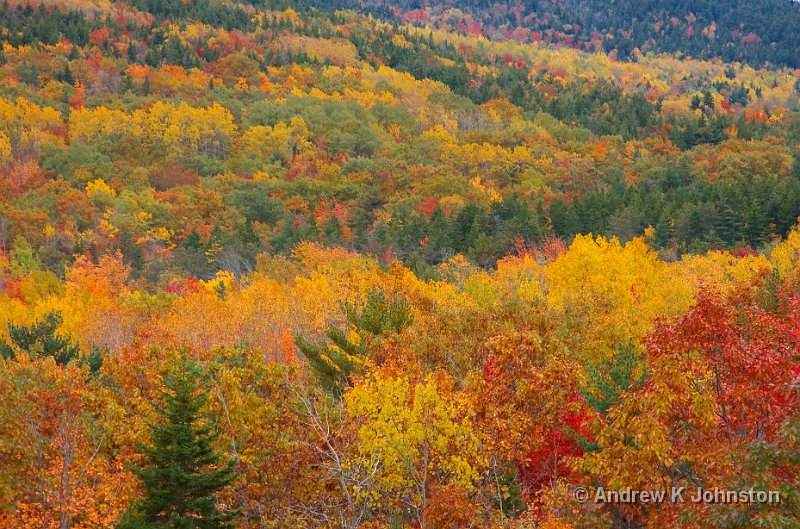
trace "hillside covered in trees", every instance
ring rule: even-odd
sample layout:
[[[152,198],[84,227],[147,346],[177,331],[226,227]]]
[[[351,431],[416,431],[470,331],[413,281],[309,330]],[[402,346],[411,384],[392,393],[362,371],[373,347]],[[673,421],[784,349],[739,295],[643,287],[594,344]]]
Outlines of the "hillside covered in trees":
[[[596,233],[628,240],[652,225],[656,248],[676,256],[686,251],[761,246],[786,233],[800,213],[798,82],[792,70],[754,70],[747,65],[653,57],[622,63],[605,55],[510,42],[493,44],[483,39],[381,24],[351,12],[257,10],[257,6],[167,3],[100,6],[90,14],[61,8],[10,7],[0,21],[9,39],[3,51],[3,183],[2,248],[30,244],[46,270],[61,276],[75,254],[119,250],[135,273],[158,285],[186,275],[209,280],[218,270],[246,271],[260,252],[287,253],[298,241],[318,241],[376,255],[398,257],[427,278],[436,266],[459,253],[485,268],[516,247],[556,236],[568,241],[577,233]]]
[[[617,529],[799,527],[800,412],[800,85],[796,4],[775,0],[755,4],[704,2],[611,2],[466,3],[254,1],[68,0],[61,2],[5,2],[0,9],[0,430],[0,529],[270,528],[457,529],[466,528]],[[597,502],[596,490],[665,490],[684,487],[688,501]],[[779,493],[781,501],[691,502],[696,489]]]
[[[666,2],[651,0],[617,0],[612,2],[593,0],[525,0],[514,2],[491,0],[472,0],[463,2],[404,0],[368,0],[341,4],[352,6],[365,5],[368,11],[382,17],[423,25],[431,24],[466,35],[482,35],[495,40],[513,40],[521,42],[543,42],[582,50],[605,51],[619,57],[635,58],[638,53],[657,52],[681,53],[690,57],[745,62],[758,65],[769,64],[800,68],[800,4],[794,0],[762,0],[754,1],[732,0],[678,0]]]

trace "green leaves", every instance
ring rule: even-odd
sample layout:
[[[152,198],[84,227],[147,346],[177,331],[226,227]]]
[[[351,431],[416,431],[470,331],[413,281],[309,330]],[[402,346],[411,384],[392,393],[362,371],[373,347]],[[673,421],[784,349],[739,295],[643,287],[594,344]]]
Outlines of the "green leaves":
[[[591,365],[586,368],[586,375],[587,383],[581,389],[581,394],[588,405],[604,416],[612,406],[620,401],[623,393],[631,390],[644,383],[647,375],[646,366],[634,348],[633,340],[631,338],[627,343],[618,345],[616,355],[612,358],[603,360],[596,366]]]
[[[409,306],[404,300],[397,298],[388,299],[381,289],[370,289],[365,298],[359,298],[353,302],[343,301],[340,305],[353,332],[347,335],[338,328],[331,327],[325,333],[331,343],[324,346],[314,345],[300,335],[295,335],[295,343],[310,364],[322,386],[327,390],[340,397],[344,387],[350,384],[351,376],[363,367],[371,347],[377,344],[387,335],[400,333],[413,322],[413,315]]]
[[[341,304],[348,320],[358,331],[366,331],[375,337],[391,333],[399,333],[413,323],[413,315],[408,304],[404,300],[396,298],[388,299],[383,291],[378,289],[371,289],[367,294],[365,299],[359,299],[351,303],[346,301]]]
[[[236,512],[219,512],[215,500],[215,494],[233,481],[235,460],[222,465],[220,456],[212,445],[218,434],[213,426],[204,421],[202,414],[208,399],[199,365],[183,356],[164,379],[163,403],[157,407],[161,419],[151,425],[151,445],[142,448],[147,464],[133,470],[143,484],[143,496],[120,526],[124,529],[164,528],[177,529],[223,529],[228,527]]]
[[[14,358],[19,354],[28,353],[32,358],[37,356],[54,358],[57,364],[64,366],[70,361],[78,357],[80,349],[78,345],[73,343],[70,338],[58,334],[58,328],[62,322],[62,318],[59,312],[50,312],[41,320],[36,322],[29,326],[9,324],[9,335],[11,343],[0,343],[0,355],[7,359]]]

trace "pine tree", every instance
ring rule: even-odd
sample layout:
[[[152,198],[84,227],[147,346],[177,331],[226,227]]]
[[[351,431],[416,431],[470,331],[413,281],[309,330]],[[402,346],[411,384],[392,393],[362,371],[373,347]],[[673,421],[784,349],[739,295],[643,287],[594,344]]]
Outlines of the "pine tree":
[[[792,166],[792,173],[791,173],[794,178],[800,179],[800,153],[797,153],[794,158]]]
[[[718,207],[718,213],[715,224],[716,231],[722,240],[726,245],[730,245],[739,241],[741,229],[738,224],[738,216],[735,210],[727,201],[722,201]]]
[[[669,231],[669,225],[665,216],[662,216],[657,223],[655,227],[655,233],[654,235],[656,247],[660,248],[664,248],[668,245],[670,236]]]
[[[127,51],[127,57],[129,64],[135,64],[138,62],[137,58],[136,47],[132,40],[128,42]]]
[[[336,397],[341,397],[343,390],[350,383],[350,378],[363,364],[366,352],[361,344],[353,344],[339,329],[331,328],[325,333],[332,344],[324,346],[319,346],[310,342],[299,334],[295,336],[295,343],[308,362],[312,370],[315,374],[321,386]]]
[[[373,289],[368,292],[366,298],[351,302],[342,302],[342,309],[346,316],[348,324],[361,338],[355,342],[339,329],[331,326],[325,334],[331,343],[323,345],[311,343],[299,334],[295,336],[295,343],[308,362],[323,387],[337,397],[341,396],[343,391],[350,383],[352,375],[358,372],[364,365],[365,360],[371,347],[385,335],[399,333],[413,322],[413,316],[407,303],[400,299],[388,298],[381,290]]]
[[[202,378],[198,365],[184,357],[164,380],[163,402],[158,408],[160,420],[150,425],[152,445],[141,448],[148,463],[133,470],[142,482],[144,494],[121,524],[120,529],[221,529],[232,527],[231,521],[237,512],[222,513],[218,509],[215,498],[217,492],[232,482],[235,464],[232,460],[223,465],[219,454],[214,451],[213,443],[218,433],[202,420],[202,412],[207,400],[207,394],[201,387]]]
[[[119,86],[118,93],[121,95],[125,94],[129,91],[134,92],[135,86],[131,77],[127,74],[123,75]]]
[[[609,409],[620,401],[623,393],[636,386],[643,384],[647,376],[646,367],[643,361],[637,353],[631,339],[626,343],[619,344],[616,353],[613,358],[603,361],[599,366],[587,366],[587,385],[581,388],[581,393],[586,403],[599,413],[606,415]]]
[[[57,312],[50,312],[40,321],[34,322],[31,326],[8,324],[8,332],[10,343],[0,342],[0,356],[9,359],[15,358],[20,354],[37,355],[41,357],[53,357],[58,365],[65,365],[71,360],[78,358],[80,349],[78,345],[73,343],[69,338],[58,334],[58,328],[61,324],[62,320],[61,314]]]

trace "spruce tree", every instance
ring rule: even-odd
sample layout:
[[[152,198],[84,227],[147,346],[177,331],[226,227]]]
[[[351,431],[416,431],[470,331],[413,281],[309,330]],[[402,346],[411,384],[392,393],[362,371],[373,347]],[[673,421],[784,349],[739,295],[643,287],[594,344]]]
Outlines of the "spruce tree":
[[[800,154],[796,154],[793,161],[792,168],[792,173],[791,173],[794,178],[800,179]],[[800,82],[800,78],[798,78],[798,82]]]
[[[151,446],[141,447],[147,464],[133,470],[142,482],[144,494],[120,525],[120,529],[221,529],[232,527],[231,521],[237,512],[220,513],[216,504],[216,494],[233,480],[234,461],[224,464],[212,445],[218,433],[202,420],[202,412],[207,400],[207,393],[201,388],[202,378],[198,365],[183,358],[164,380],[163,403],[157,407],[161,419],[149,425],[151,432]]]

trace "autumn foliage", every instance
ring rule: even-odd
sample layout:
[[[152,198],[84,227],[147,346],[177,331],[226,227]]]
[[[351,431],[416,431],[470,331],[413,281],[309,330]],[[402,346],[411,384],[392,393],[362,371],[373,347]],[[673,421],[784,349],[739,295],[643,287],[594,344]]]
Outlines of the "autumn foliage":
[[[384,18],[367,16],[379,1],[337,11],[285,2],[75,1],[0,6],[0,520],[0,529],[100,529],[166,520],[165,510],[197,480],[199,509],[176,508],[182,525],[200,517],[244,529],[358,528],[363,529],[797,527],[800,508],[800,227],[800,87],[795,69],[610,48],[610,38],[641,39],[529,16],[523,5],[496,4],[478,19],[479,9],[387,7]],[[781,503],[576,502],[579,488],[779,490]],[[715,50],[717,37],[749,47],[739,58],[789,57],[753,33],[698,19],[703,13],[673,20],[662,14],[647,22],[647,35],[668,35]],[[185,366],[184,405],[165,420],[164,395],[177,392],[175,366]],[[202,449],[194,457],[173,449],[166,432]],[[172,473],[168,461],[191,461],[191,466]]]
[[[10,344],[1,371],[4,424],[14,424],[2,437],[4,521],[13,527],[112,527],[139,494],[134,469],[163,378],[177,359],[189,353],[207,372],[207,415],[220,428],[216,449],[236,462],[236,476],[219,498],[245,528],[276,519],[295,526],[388,526],[394,520],[421,527],[497,526],[527,519],[538,523],[590,527],[598,524],[664,526],[689,517],[733,516],[753,521],[776,516],[790,521],[797,498],[788,492],[783,505],[729,506],[700,504],[638,505],[579,505],[569,498],[573,486],[653,488],[668,486],[767,487],[790,491],[799,467],[789,456],[798,412],[797,381],[799,366],[797,262],[779,275],[777,265],[793,239],[778,245],[762,267],[744,275],[732,273],[752,256],[695,256],[686,262],[667,263],[654,256],[642,238],[625,245],[590,236],[577,240],[551,260],[522,255],[506,258],[495,273],[451,261],[442,271],[448,279],[423,281],[402,266],[317,246],[300,246],[291,259],[263,258],[256,270],[238,279],[228,275],[154,294],[136,286],[117,256],[96,264],[79,263],[43,297],[2,298],[5,341]],[[294,335],[325,347],[366,343],[364,365],[346,378],[340,395],[319,387],[313,368],[299,359]],[[50,331],[78,343],[77,356],[60,363],[42,348]],[[65,315],[57,331],[43,327],[25,343],[16,329],[29,328],[51,312]],[[387,309],[409,313],[387,327]],[[344,340],[330,342],[331,326],[340,330]],[[89,360],[101,350],[101,365]],[[714,267],[724,274],[697,273]],[[682,288],[664,288],[678,280]]]

